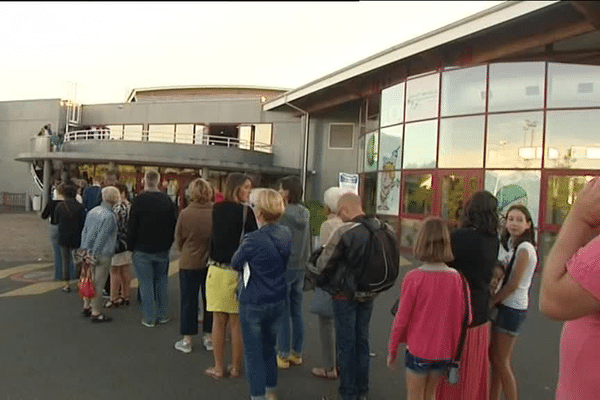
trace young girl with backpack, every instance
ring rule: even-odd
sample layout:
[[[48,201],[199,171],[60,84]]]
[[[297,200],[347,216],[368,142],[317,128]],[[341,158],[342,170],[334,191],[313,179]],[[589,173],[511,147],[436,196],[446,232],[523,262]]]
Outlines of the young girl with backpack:
[[[445,264],[453,260],[449,233],[446,223],[439,218],[426,218],[418,234],[413,255],[424,264],[406,274],[402,284],[399,307],[394,319],[390,335],[387,364],[393,370],[399,343],[406,343],[405,360],[407,392],[407,400],[425,399],[430,400],[435,398],[436,389],[444,374],[456,356],[464,323],[470,323],[471,315],[468,286],[459,272]]]
[[[501,244],[509,252],[504,260],[505,274],[501,289],[491,298],[491,305],[497,307],[492,323],[492,333],[490,343],[490,359],[492,367],[490,394],[490,400],[499,400],[503,391],[506,400],[517,400],[517,383],[510,362],[514,346],[527,312],[530,286],[537,263],[534,228],[530,212],[524,205],[513,205],[508,210],[506,217],[506,222],[501,235]]]

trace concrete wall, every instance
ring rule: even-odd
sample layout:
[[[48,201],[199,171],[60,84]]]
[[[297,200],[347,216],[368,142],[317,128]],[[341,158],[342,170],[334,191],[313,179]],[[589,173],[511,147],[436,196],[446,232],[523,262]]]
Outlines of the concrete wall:
[[[46,100],[36,100],[0,102],[0,172],[0,191],[15,193],[29,193],[30,195],[41,194],[40,190],[35,185],[30,170],[30,164],[14,160],[17,154],[30,151],[30,139],[36,136],[40,129],[50,122],[55,133],[60,126],[60,99],[48,99]]]

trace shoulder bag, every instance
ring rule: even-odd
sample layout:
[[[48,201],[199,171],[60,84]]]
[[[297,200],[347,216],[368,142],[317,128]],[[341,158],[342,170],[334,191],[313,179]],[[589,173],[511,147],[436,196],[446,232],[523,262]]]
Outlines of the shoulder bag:
[[[465,308],[459,341],[456,354],[453,360],[446,368],[446,372],[445,377],[448,383],[454,385],[458,383],[460,379],[459,374],[460,364],[464,343],[465,342],[469,316],[469,299],[467,282],[463,275],[459,272],[461,278],[465,304]]]

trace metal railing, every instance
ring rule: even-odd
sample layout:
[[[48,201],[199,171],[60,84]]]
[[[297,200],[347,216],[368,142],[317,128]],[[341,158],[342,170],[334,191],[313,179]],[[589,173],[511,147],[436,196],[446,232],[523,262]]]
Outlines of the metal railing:
[[[113,140],[143,142],[170,143],[196,145],[231,147],[268,153],[272,153],[272,145],[255,141],[229,137],[205,135],[195,135],[188,133],[162,132],[149,131],[127,132],[111,132],[110,129],[96,129],[92,130],[85,130],[71,131],[67,133],[64,138],[64,142],[88,141],[93,140]]]

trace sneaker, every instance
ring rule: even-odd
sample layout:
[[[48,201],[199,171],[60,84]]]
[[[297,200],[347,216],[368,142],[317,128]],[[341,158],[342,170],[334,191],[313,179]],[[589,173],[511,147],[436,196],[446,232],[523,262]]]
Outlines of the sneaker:
[[[160,324],[165,324],[169,322],[170,320],[170,318],[161,318],[163,319],[159,319],[158,322]]]
[[[152,328],[156,326],[156,324],[154,323],[151,324],[146,322],[142,319],[141,324],[146,327]]]
[[[297,366],[302,365],[303,361],[302,357],[303,356],[292,353],[291,353],[289,357],[288,356],[288,361],[290,365]]]
[[[187,342],[183,339],[177,341],[174,346],[175,348],[176,349],[186,354],[191,353],[192,349],[192,345],[191,342]]]
[[[279,369],[289,369],[290,365],[290,364],[289,360],[278,355],[277,356],[277,365]]]
[[[206,350],[208,351],[212,351],[213,349],[212,339],[210,334],[207,334],[203,336],[203,344]]]

